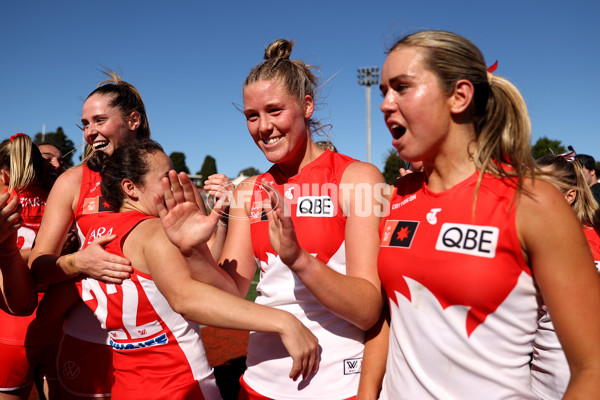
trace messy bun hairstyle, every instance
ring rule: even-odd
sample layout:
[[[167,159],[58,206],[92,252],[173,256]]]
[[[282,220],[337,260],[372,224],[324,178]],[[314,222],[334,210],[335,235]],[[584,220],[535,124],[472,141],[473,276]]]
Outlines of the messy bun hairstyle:
[[[292,60],[290,58],[293,46],[295,42],[282,39],[278,39],[270,44],[265,50],[264,55],[264,61],[253,68],[245,80],[243,87],[244,88],[255,82],[279,79],[282,83],[289,95],[295,98],[299,105],[303,105],[306,94],[311,96],[314,101],[318,85],[318,78],[311,70],[317,67],[306,64],[300,59]],[[311,134],[324,128],[320,123],[312,118],[308,121]]]

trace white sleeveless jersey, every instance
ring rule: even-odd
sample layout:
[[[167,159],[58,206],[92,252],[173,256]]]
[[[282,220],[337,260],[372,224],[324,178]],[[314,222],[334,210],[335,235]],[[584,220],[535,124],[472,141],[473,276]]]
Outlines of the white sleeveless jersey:
[[[292,366],[292,360],[276,333],[251,332],[249,340],[247,366],[243,379],[252,389],[264,396],[275,399],[346,399],[356,395],[359,381],[364,345],[364,331],[327,310],[281,260],[270,245],[266,215],[262,210],[262,199],[267,197],[261,185],[257,184],[253,193],[251,226],[253,250],[261,271],[256,303],[288,311],[294,315],[317,336],[322,350],[319,370],[306,381],[293,381],[288,376]],[[299,174],[291,178],[284,178],[275,166],[256,180],[266,178],[289,202],[295,229],[301,247],[339,273],[346,274],[345,241],[345,218],[339,209],[338,196],[338,185],[345,168],[355,160],[339,154],[327,151],[304,168]]]

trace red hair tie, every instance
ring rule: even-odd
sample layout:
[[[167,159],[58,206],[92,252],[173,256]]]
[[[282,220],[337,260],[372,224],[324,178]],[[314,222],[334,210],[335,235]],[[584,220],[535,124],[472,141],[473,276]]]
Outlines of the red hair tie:
[[[19,136],[26,136],[26,134],[24,133],[17,133],[15,134],[10,137],[10,141],[13,142],[14,139]]]
[[[487,68],[487,72],[490,73],[491,73],[495,72],[498,66],[498,61],[495,61],[495,63],[491,65],[491,66]]]

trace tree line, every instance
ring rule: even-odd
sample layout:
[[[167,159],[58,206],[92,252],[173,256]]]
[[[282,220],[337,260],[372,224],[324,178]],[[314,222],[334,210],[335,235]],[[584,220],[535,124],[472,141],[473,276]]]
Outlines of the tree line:
[[[72,157],[75,149],[73,141],[68,138],[65,134],[62,127],[59,126],[55,132],[50,132],[43,134],[39,131],[34,138],[34,144],[40,144],[47,143],[55,146],[61,150],[63,154],[63,161],[66,167],[71,167],[74,165]],[[538,139],[532,147],[532,154],[535,159],[552,152],[555,154],[561,154],[567,152],[567,148],[562,144],[560,140],[553,140],[544,136]],[[382,173],[386,182],[391,183],[397,178],[399,169],[405,165],[404,161],[400,159],[395,149],[390,149],[385,157],[385,163]],[[218,172],[215,158],[207,154],[201,168],[195,175],[201,176],[203,180],[209,176]],[[173,151],[170,155],[174,168],[178,172],[184,172],[190,175],[190,171],[186,164],[186,155],[182,152]],[[260,171],[253,167],[249,167],[240,171],[238,175],[252,176],[260,174]],[[600,170],[600,161],[598,161],[596,167]]]

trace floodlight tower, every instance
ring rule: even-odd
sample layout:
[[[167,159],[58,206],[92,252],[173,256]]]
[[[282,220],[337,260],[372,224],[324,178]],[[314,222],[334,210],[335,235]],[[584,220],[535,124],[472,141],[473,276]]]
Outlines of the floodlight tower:
[[[378,85],[379,81],[379,67],[367,67],[365,68],[358,68],[358,82],[360,86],[365,86],[366,92],[366,107],[367,151],[367,162],[371,163],[371,85]]]

